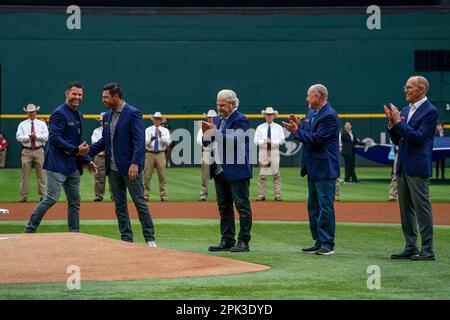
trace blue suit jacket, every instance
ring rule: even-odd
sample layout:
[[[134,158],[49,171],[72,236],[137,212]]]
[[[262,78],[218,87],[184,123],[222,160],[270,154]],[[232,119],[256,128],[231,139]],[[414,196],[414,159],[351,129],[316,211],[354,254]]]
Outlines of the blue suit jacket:
[[[56,108],[51,114],[49,124],[49,145],[45,159],[44,165],[44,169],[66,175],[73,173],[78,169],[82,175],[83,171],[83,163],[89,163],[91,160],[89,156],[75,156],[74,153],[76,148],[83,142],[82,137],[83,115],[77,110],[80,120],[81,129],[78,133],[78,128],[73,111],[64,103]]]
[[[138,164],[140,173],[143,169],[145,152],[145,128],[142,115],[138,109],[126,103],[120,115],[115,128],[113,141],[114,151],[114,159],[117,167],[120,173],[127,176],[131,164]],[[97,143],[90,145],[91,157],[105,150],[105,173],[109,176],[111,155],[110,130],[110,121],[112,113],[110,110],[103,117],[103,132],[102,137]]]
[[[316,116],[312,125],[311,120],[315,110],[309,109],[306,116],[299,128],[293,135],[303,143],[303,151],[301,169],[301,176],[309,175],[307,176],[313,180],[330,179],[336,179],[339,175],[339,136],[338,119],[336,111],[327,102]]]
[[[236,110],[230,115],[221,132],[222,136],[221,138],[214,140],[219,144],[217,148],[222,164],[221,164],[224,174],[229,181],[236,181],[249,178],[252,178],[252,166],[249,160],[249,153],[250,137],[243,137],[250,127],[248,119],[242,114]],[[210,165],[210,176],[212,179],[216,168],[216,163]],[[218,129],[221,121],[221,116],[216,116],[214,119],[214,123]],[[227,159],[227,154],[231,152],[235,153],[233,159]],[[234,134],[227,134],[226,129],[234,129]]]
[[[401,112],[401,121],[388,130],[391,139],[394,144],[399,146],[398,151],[398,158],[396,170],[399,173],[401,169],[409,176],[428,177],[432,176],[432,152],[434,141],[434,137],[438,113],[436,108],[427,99],[416,111],[413,115],[408,124],[406,123],[410,107],[408,106],[404,107]]]

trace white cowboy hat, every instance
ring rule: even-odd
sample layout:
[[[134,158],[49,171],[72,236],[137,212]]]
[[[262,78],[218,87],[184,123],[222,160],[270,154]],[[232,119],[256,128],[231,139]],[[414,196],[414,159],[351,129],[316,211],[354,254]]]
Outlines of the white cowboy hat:
[[[24,108],[22,109],[26,112],[32,112],[39,111],[40,109],[40,108],[38,105],[37,107],[33,104],[28,104],[26,108]]]
[[[216,111],[211,109],[212,110],[209,110],[207,114],[203,113],[203,116],[211,118],[209,117],[216,117],[217,115]]]
[[[152,119],[158,118],[161,119],[165,119],[160,112],[155,112],[154,115],[151,116]]]
[[[95,120],[99,121],[103,121],[103,117],[106,112],[101,112],[99,116],[100,117]]]
[[[261,113],[262,115],[269,114],[269,115],[272,114],[276,116],[278,115],[278,111],[273,109],[272,107],[267,107],[266,109],[261,111]]]

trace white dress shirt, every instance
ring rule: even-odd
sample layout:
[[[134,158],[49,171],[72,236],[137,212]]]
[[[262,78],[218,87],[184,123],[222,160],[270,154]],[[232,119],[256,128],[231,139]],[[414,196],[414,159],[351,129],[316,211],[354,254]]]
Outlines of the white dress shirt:
[[[94,129],[93,133],[91,137],[91,141],[93,145],[94,144],[99,141],[102,137],[103,129],[103,127],[99,127],[95,129]],[[99,155],[104,156],[105,154],[105,152],[103,151],[99,153]]]
[[[31,127],[33,121],[34,123],[34,128],[36,136],[35,144],[36,148],[38,148],[45,145],[45,143],[48,139],[49,134],[47,126],[45,122],[41,120],[36,118],[36,119],[32,121],[29,119],[23,120],[19,125],[16,134],[16,138],[23,146],[27,148],[31,148],[31,140],[29,136],[31,133]]]
[[[271,128],[271,148],[277,148],[281,145],[285,143],[285,135],[284,130],[282,126],[274,122],[270,124]],[[260,147],[267,148],[267,141],[266,143],[267,137],[269,124],[266,122],[257,127],[254,138],[254,143]]]
[[[165,127],[159,126],[158,129],[161,133],[161,137],[157,136],[157,138],[159,142],[158,151],[164,151],[168,145],[170,145],[171,141],[170,134],[169,130]],[[146,150],[149,151],[154,151],[154,146],[156,139],[152,141],[151,140],[152,137],[156,136],[156,128],[153,124],[145,130],[145,136]],[[150,149],[148,145],[151,141],[150,147]]]
[[[407,119],[407,123],[408,123],[413,115],[417,110],[427,99],[427,97],[424,97],[424,98],[420,100],[413,104],[411,102],[409,106],[410,108]]]

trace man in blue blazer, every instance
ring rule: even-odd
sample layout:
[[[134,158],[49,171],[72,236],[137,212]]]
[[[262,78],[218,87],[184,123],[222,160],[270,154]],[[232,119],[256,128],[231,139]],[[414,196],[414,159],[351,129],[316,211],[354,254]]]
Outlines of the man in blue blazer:
[[[384,109],[388,124],[388,132],[393,143],[398,146],[398,160],[396,169],[398,181],[398,193],[401,217],[402,227],[406,242],[403,252],[391,255],[391,259],[431,260],[435,259],[433,248],[433,232],[432,209],[429,197],[429,179],[432,174],[432,153],[435,129],[438,116],[437,110],[426,97],[429,86],[428,80],[421,76],[413,76],[408,79],[404,89],[405,96],[409,104],[400,111],[391,103],[389,109],[385,104]],[[422,246],[420,253],[417,247],[417,223],[421,234]]]
[[[147,245],[151,247],[156,247],[153,223],[148,206],[144,198],[144,193],[142,172],[144,163],[145,145],[145,128],[142,115],[139,110],[124,101],[121,87],[117,82],[103,86],[102,100],[105,106],[111,109],[103,117],[103,137],[96,143],[89,146],[91,157],[105,150],[105,174],[109,176],[109,180],[115,204],[115,209],[122,241],[133,242],[133,234],[127,204],[127,188],[135,205]]]
[[[209,247],[209,251],[249,252],[249,243],[251,238],[252,214],[249,197],[249,187],[252,176],[252,168],[249,155],[250,137],[248,137],[249,123],[248,119],[237,110],[239,99],[234,91],[226,89],[219,91],[217,98],[217,107],[219,115],[214,118],[213,124],[205,121],[202,122],[203,142],[206,147],[211,141],[218,145],[214,148],[219,154],[220,163],[214,163],[210,165],[210,177],[214,179],[220,216],[221,240],[219,244]],[[233,202],[239,214],[240,226],[237,244],[235,238],[235,224]]]
[[[287,130],[293,133],[295,137],[303,143],[303,151],[301,169],[301,176],[308,175],[308,208],[309,220],[312,237],[315,242],[312,247],[304,248],[302,252],[323,255],[334,255],[335,221],[334,199],[336,179],[339,175],[339,130],[337,113],[328,102],[328,92],[326,87],[320,84],[315,84],[309,88],[306,100],[309,104],[309,109],[303,122],[291,114],[288,123],[282,123]]]
[[[77,82],[73,82],[69,84],[65,93],[66,97],[65,103],[56,108],[52,113],[50,117],[49,128],[49,146],[44,163],[44,167],[47,171],[47,195],[38,205],[34,210],[25,228],[25,233],[35,233],[46,212],[57,202],[62,188],[64,188],[68,203],[68,224],[70,232],[80,232],[79,222],[80,210],[80,177],[83,173],[83,164],[87,164],[90,171],[95,173],[95,165],[87,155],[88,151],[88,146],[84,141],[82,144],[83,116],[78,109],[83,97],[83,87],[81,83]]]

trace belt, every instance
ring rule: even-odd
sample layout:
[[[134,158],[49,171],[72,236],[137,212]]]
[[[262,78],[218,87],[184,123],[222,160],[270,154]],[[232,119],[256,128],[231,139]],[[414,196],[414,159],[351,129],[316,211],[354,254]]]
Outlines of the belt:
[[[163,153],[165,150],[154,152],[156,151],[150,151],[146,150],[147,154],[148,153],[156,154]]]
[[[31,147],[28,147],[22,146],[23,149],[28,149],[33,150]],[[42,146],[38,146],[40,147],[36,147],[33,149],[36,150],[44,147]]]

